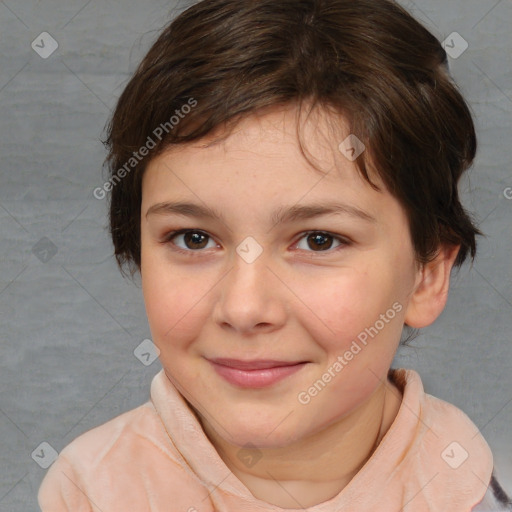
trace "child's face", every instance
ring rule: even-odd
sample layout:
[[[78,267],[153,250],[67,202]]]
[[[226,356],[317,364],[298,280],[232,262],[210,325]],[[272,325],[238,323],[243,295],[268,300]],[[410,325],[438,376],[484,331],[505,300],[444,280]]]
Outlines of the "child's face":
[[[144,174],[141,216],[141,265],[142,285],[150,328],[165,371],[202,418],[226,441],[241,446],[249,442],[260,447],[282,446],[303,438],[335,421],[365,401],[383,383],[397,348],[410,298],[418,276],[406,217],[399,203],[373,178],[383,191],[375,191],[359,175],[355,167],[336,147],[349,133],[334,136],[324,118],[312,118],[303,129],[306,147],[327,174],[315,172],[300,153],[295,133],[295,112],[290,110],[245,119],[225,142],[205,148],[198,144],[176,148],[152,160]],[[225,379],[211,361],[219,357],[245,361],[273,360],[304,364],[277,382],[260,372],[260,379],[241,371],[233,378],[247,379],[247,386]],[[315,206],[324,207],[335,204],[346,205],[341,213],[307,218],[296,217],[274,225],[271,214],[295,207]],[[162,203],[186,202],[221,213],[224,220],[159,211],[146,215],[152,206]],[[161,243],[170,232],[184,229],[201,232],[177,236],[171,241]],[[253,262],[257,247],[263,251]],[[274,370],[282,378],[286,371]],[[321,232],[315,237],[304,232]]]

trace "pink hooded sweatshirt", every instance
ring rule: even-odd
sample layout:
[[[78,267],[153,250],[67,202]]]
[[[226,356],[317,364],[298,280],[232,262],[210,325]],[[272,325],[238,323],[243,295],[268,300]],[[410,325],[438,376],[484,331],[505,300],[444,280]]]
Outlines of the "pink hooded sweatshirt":
[[[304,512],[304,508],[284,509],[255,498],[244,484],[230,471],[205,434],[199,422],[182,396],[161,370],[153,379],[151,386],[151,400],[142,405],[82,434],[65,447],[48,471],[39,490],[38,499],[42,512]],[[389,371],[389,377],[403,393],[402,404],[393,423],[370,458],[344,489],[329,501],[307,508],[308,512],[456,512],[510,510],[494,496],[491,478],[493,474],[493,459],[491,451],[478,429],[462,411],[452,405],[425,393],[419,374],[412,370],[398,369]]]

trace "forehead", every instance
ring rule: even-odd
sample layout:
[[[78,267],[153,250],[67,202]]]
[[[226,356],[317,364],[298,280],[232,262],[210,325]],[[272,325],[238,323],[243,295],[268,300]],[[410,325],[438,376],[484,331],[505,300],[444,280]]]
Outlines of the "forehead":
[[[378,218],[384,212],[396,216],[400,207],[375,174],[370,177],[378,187],[375,191],[359,172],[353,159],[347,158],[345,142],[350,135],[347,120],[318,109],[307,116],[299,113],[297,109],[286,107],[242,118],[229,132],[218,130],[202,140],[171,147],[150,162],[143,177],[142,215],[157,203],[176,201],[199,203],[213,211],[225,211],[225,217],[235,217],[243,212],[246,217],[248,211],[260,222],[267,222],[269,217],[277,218],[279,210],[289,209],[293,205],[340,204],[367,212],[370,217]],[[302,154],[299,137],[306,155]]]
[[[216,179],[211,181],[213,186],[222,181],[223,170],[229,170],[230,174],[244,172],[248,177],[250,171],[256,172],[261,176],[267,170],[288,180],[283,168],[292,166],[295,170],[295,178],[299,179],[301,174],[307,173],[317,179],[321,177],[333,185],[342,181],[360,181],[360,185],[369,185],[357,169],[356,157],[363,158],[366,148],[355,134],[350,133],[348,121],[343,116],[318,107],[311,111],[300,110],[296,105],[286,105],[278,107],[275,106],[243,117],[228,129],[220,126],[202,140],[189,143],[171,146],[148,165],[148,170],[172,166],[173,169],[188,168],[196,171],[205,166],[216,170]],[[380,188],[384,188],[382,181],[366,158],[368,171],[372,182]]]

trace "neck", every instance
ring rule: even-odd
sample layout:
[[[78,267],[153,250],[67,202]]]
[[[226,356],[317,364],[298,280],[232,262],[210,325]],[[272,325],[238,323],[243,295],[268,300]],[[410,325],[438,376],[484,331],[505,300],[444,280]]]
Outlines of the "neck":
[[[255,497],[275,506],[286,508],[309,507],[329,500],[338,495],[368,460],[393,422],[401,403],[401,393],[390,381],[385,380],[366,401],[348,414],[307,437],[287,446],[269,449],[257,449],[261,459],[256,464],[248,469],[237,456],[241,447],[232,445],[219,436],[204,417],[201,421],[206,434],[227,466]]]

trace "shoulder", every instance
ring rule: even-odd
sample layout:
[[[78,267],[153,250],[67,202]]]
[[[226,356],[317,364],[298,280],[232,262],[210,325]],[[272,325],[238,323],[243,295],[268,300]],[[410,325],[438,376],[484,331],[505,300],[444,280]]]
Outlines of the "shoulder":
[[[414,406],[419,419],[418,430],[410,451],[415,457],[415,463],[428,469],[429,474],[437,475],[436,483],[439,487],[440,494],[439,503],[444,506],[444,510],[469,510],[483,499],[493,474],[494,461],[491,449],[478,428],[464,412],[454,405],[425,392],[418,373],[411,370],[406,370],[396,375],[407,381],[403,400],[409,399],[408,404]],[[449,494],[443,491],[450,487]],[[455,502],[459,507],[454,507]]]
[[[483,437],[479,429],[463,411],[454,405],[426,393],[426,401],[435,413],[438,419],[435,425],[439,433],[444,434],[444,426],[458,425],[457,431],[457,438],[460,442],[450,444],[450,453],[444,453],[444,457],[453,456],[458,457],[458,450],[463,452],[460,456],[469,458],[464,464],[469,463],[469,459],[473,458],[474,463],[473,474],[479,473],[479,482],[490,482],[483,498],[472,510],[472,512],[512,512],[512,500],[500,484],[496,476],[491,449]],[[484,479],[486,473],[491,475]],[[465,426],[467,430],[463,430],[461,426]],[[465,437],[464,432],[470,435]],[[484,471],[485,465],[489,468]]]
[[[184,465],[181,455],[170,439],[160,418],[154,408],[150,401],[82,434],[76,438],[63,449],[44,477],[38,493],[38,499],[43,512],[57,512],[70,510],[88,512],[94,504],[102,509],[114,506],[113,511],[118,509],[114,504],[124,503],[144,507],[147,503],[138,503],[142,496],[147,496],[147,485],[155,488],[166,484],[162,481],[163,475],[170,476],[177,486],[184,483],[188,478],[183,469]],[[174,493],[179,490],[173,488],[167,484],[168,491]]]
[[[493,472],[488,489],[482,501],[473,508],[472,512],[496,512],[507,511],[512,512],[512,501],[502,487]]]
[[[112,453],[128,447],[136,442],[136,444],[153,439],[157,440],[162,437],[163,428],[151,402],[147,402],[139,407],[123,413],[100,425],[89,430],[78,436],[61,451],[60,455],[80,466],[87,467],[97,466]]]

